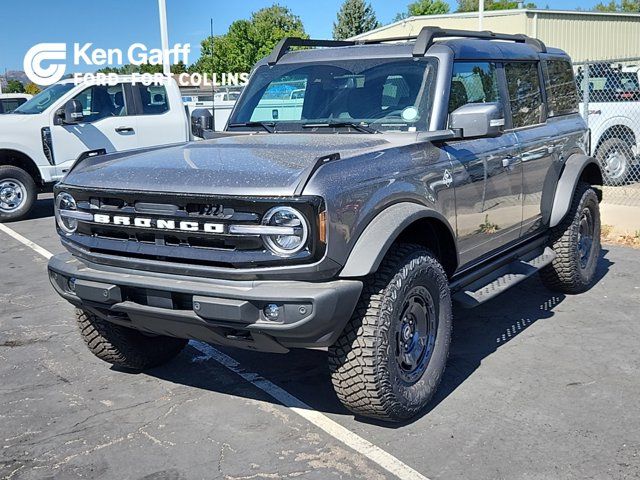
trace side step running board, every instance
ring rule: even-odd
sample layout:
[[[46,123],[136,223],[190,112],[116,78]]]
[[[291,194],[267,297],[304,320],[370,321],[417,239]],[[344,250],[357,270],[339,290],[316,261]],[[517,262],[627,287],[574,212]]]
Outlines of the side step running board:
[[[550,264],[556,258],[556,254],[550,247],[545,247],[544,250],[538,249],[501,267],[490,273],[466,285],[453,295],[453,300],[465,308],[473,308],[495,297],[501,293],[523,281],[531,276],[542,268]]]

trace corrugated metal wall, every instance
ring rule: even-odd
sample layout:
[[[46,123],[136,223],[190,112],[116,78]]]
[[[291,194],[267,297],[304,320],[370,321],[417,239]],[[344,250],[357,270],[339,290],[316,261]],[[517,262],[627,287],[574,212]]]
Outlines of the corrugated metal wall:
[[[537,23],[537,37],[549,45],[564,49],[572,58],[574,62],[581,62],[587,60],[608,60],[635,57],[640,57],[640,16],[614,16],[574,15],[558,14],[539,12]],[[533,35],[535,28],[533,14],[527,14],[530,27],[528,34]]]
[[[578,12],[564,13],[541,10],[527,10],[517,11],[512,10],[503,12],[486,12],[483,29],[504,33],[522,33],[542,39],[547,45],[560,48],[568,52],[575,63],[587,60],[604,60],[640,57],[640,15],[596,15]],[[417,35],[422,27],[432,25],[447,28],[478,30],[478,21],[477,14],[454,14],[411,18],[399,23],[356,37],[360,38],[380,38],[413,35]]]

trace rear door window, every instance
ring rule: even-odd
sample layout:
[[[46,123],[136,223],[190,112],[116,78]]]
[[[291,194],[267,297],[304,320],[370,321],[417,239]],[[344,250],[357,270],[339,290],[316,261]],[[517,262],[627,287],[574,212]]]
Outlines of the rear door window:
[[[521,128],[536,125],[543,122],[543,105],[541,88],[537,62],[507,62],[504,65],[509,96],[509,100],[511,111],[513,128]]]
[[[139,115],[152,115],[163,114],[169,110],[169,105],[166,88],[162,85],[151,85],[147,86],[140,84],[132,85],[134,96],[138,97],[140,104],[140,110]]]
[[[548,102],[548,116],[552,117],[574,113],[578,112],[579,97],[571,63],[565,60],[549,60],[543,63],[543,69]]]

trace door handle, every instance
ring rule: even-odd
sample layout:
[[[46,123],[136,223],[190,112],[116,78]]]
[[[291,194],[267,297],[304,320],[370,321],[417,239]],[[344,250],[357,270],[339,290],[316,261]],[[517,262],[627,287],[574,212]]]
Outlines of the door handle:
[[[118,133],[134,133],[134,131],[133,127],[128,127],[123,126],[115,128],[115,131]]]

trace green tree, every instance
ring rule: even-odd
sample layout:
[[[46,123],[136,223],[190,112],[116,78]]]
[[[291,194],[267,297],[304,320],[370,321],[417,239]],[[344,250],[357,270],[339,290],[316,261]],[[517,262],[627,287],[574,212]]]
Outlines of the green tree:
[[[340,9],[337,15],[337,20],[333,25],[333,38],[339,40],[349,38],[369,31],[379,27],[380,24],[371,5],[363,0],[345,0]]]
[[[413,16],[436,15],[449,13],[450,7],[444,0],[418,0],[410,4],[409,4],[407,8],[409,16]]]
[[[24,93],[25,91],[24,86],[20,81],[15,79],[12,79],[7,81],[7,86],[5,92],[8,93]]]
[[[485,11],[497,10],[516,9],[518,8],[518,1],[506,0],[485,0]],[[479,10],[479,0],[458,0],[458,7],[457,12],[474,12]],[[537,8],[536,4],[532,2],[523,4],[525,8]]]
[[[640,13],[640,0],[624,0],[619,4],[616,3],[615,0],[611,0],[609,3],[605,3],[599,2],[593,9],[594,11],[603,12],[613,12],[636,13]]]
[[[187,70],[202,73],[249,72],[253,65],[261,58],[267,56],[280,39],[288,36],[295,37],[308,38],[300,18],[292,13],[289,9],[278,5],[274,5],[253,13],[249,20],[237,20],[231,24],[226,34],[207,38],[201,42],[201,57]]]
[[[39,94],[41,90],[36,84],[32,83],[28,83],[25,87],[24,91],[28,94],[34,95]]]
[[[153,65],[148,63],[140,65],[126,64],[119,67],[105,67],[97,70],[97,73],[103,73],[107,74],[112,73],[123,75],[129,75],[135,73],[145,74],[144,73],[154,74],[163,72],[163,65]],[[179,74],[187,71],[185,64],[180,60],[178,63],[170,66],[171,73],[175,74]]]

